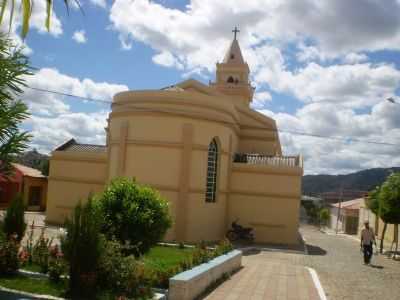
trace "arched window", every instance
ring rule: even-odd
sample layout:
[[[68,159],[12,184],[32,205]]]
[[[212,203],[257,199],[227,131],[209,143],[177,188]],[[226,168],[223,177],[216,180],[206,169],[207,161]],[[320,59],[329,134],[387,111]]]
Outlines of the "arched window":
[[[228,83],[234,83],[234,78],[231,76],[229,76],[229,78],[227,80]]]
[[[206,202],[215,202],[216,200],[217,183],[218,159],[218,146],[217,142],[214,138],[209,145],[208,150],[208,159],[207,170],[206,193]]]

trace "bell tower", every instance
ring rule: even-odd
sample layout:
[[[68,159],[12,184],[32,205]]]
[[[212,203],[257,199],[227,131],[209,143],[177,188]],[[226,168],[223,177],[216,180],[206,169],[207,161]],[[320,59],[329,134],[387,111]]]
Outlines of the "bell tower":
[[[237,39],[237,35],[240,31],[236,28],[232,31],[234,34],[234,38],[227,52],[226,53],[222,63],[216,63],[216,82],[211,84],[215,89],[222,93],[233,97],[233,99],[237,104],[249,106],[250,102],[252,101],[254,90],[249,81],[249,69],[248,64],[244,61],[239,44]]]

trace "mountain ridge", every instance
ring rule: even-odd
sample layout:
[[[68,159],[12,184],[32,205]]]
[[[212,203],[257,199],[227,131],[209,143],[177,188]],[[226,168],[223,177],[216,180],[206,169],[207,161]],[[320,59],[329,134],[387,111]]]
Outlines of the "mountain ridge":
[[[316,195],[328,192],[338,192],[341,188],[347,190],[370,191],[378,185],[381,185],[392,172],[400,172],[400,167],[392,167],[390,168],[377,168],[367,169],[352,173],[347,174],[331,175],[324,174],[316,175],[304,175],[302,181],[302,189],[304,195]]]

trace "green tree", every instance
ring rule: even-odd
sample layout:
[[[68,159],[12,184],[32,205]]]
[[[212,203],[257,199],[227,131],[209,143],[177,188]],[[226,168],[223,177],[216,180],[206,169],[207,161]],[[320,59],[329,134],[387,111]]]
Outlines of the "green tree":
[[[19,128],[20,123],[29,116],[26,105],[19,100],[17,100],[18,96],[22,94],[22,89],[25,85],[24,76],[31,74],[27,58],[21,52],[21,48],[15,48],[9,39],[5,38],[5,36],[0,34],[0,125],[0,174],[7,176],[11,174],[13,170],[11,163],[15,160],[16,155],[21,154],[27,147],[30,136],[27,132],[22,132]]]
[[[28,33],[29,29],[31,13],[32,13],[32,9],[34,5],[35,0],[22,0],[20,8],[22,17],[21,35],[24,39]],[[10,13],[10,20],[9,27],[11,28],[14,17],[15,7],[15,0],[0,0],[0,25],[2,24],[6,10],[9,9]],[[46,2],[46,17],[44,25],[49,32],[50,26],[51,15],[53,7],[53,0],[38,0]],[[63,0],[68,13],[69,11],[69,7],[71,0]],[[78,5],[81,9],[80,1],[78,0],[72,0]]]
[[[16,235],[15,239],[20,242],[24,236],[26,228],[26,224],[24,218],[25,207],[23,201],[22,197],[23,196],[19,195],[15,197],[7,209],[4,218],[3,230],[9,239],[11,235]]]
[[[392,173],[387,179],[382,186],[380,194],[381,200],[382,209],[387,216],[388,219],[388,223],[393,224],[395,226],[393,242],[396,246],[396,254],[398,249],[398,225],[400,222],[400,173]]]
[[[319,211],[319,217],[320,225],[327,225],[328,222],[330,217],[330,212],[328,208],[321,208]]]
[[[380,244],[380,253],[384,252],[383,251],[383,245],[387,228],[387,226],[389,219],[385,211],[382,210],[381,188],[381,186],[377,186],[375,189],[370,192],[366,200],[366,204],[369,209],[379,218],[384,222],[384,226],[382,230]]]
[[[66,235],[60,237],[61,243],[61,247],[66,259],[69,264],[69,288],[70,292],[73,297],[82,297],[92,295],[97,279],[97,272],[104,243],[100,233],[101,217],[93,205],[92,197],[90,196],[87,202],[83,206],[80,202],[75,208],[71,219],[67,219],[65,226]]]
[[[99,198],[97,202],[98,207],[103,217],[103,231],[109,239],[115,238],[125,245],[131,245],[133,253],[137,256],[146,252],[154,245],[163,238],[166,232],[172,223],[168,207],[168,201],[161,197],[159,193],[150,187],[139,185],[133,180],[125,178],[120,178],[112,181],[106,188],[104,192]]]

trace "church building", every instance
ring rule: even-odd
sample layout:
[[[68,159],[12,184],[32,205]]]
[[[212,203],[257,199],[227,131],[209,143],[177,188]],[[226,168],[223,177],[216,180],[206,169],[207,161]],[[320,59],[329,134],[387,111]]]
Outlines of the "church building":
[[[51,155],[46,219],[48,223],[62,224],[78,201],[86,199],[90,192],[100,192],[109,181],[117,177],[136,178],[137,182],[154,187],[169,201],[174,224],[165,237],[166,241],[215,241],[223,238],[234,220],[241,225],[254,228],[255,242],[287,244],[296,244],[299,240],[298,228],[303,164],[301,156],[283,156],[276,124],[274,120],[250,108],[254,91],[249,80],[249,66],[244,60],[235,31],[235,36],[222,62],[216,64],[216,81],[206,85],[196,80],[190,79],[159,90],[140,90],[121,92],[114,96],[106,130],[106,145],[96,145],[82,144],[72,139],[55,149]]]

